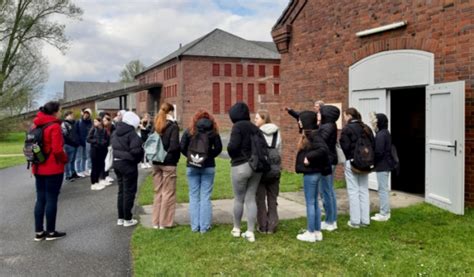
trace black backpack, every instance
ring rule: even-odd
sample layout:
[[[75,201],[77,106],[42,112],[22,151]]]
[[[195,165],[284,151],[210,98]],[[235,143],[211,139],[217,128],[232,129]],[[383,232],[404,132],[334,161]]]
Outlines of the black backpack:
[[[209,144],[209,140],[208,133],[197,132],[196,134],[192,136],[188,147],[187,158],[188,164],[195,167],[202,168],[205,162],[208,157]]]
[[[249,160],[249,164],[253,171],[266,173],[271,169],[269,153],[268,146],[263,134],[260,130],[258,130],[250,135],[251,145],[251,155]]]
[[[372,134],[370,128],[366,125],[360,122],[361,131],[359,137],[356,142],[353,158],[351,161],[352,171],[358,174],[366,174],[371,172],[375,167],[375,152],[371,137]]]
[[[64,124],[66,131],[67,132],[63,133],[64,141],[64,143],[69,145],[75,147],[79,146],[79,139],[77,134],[78,133],[74,131],[75,126],[65,122],[62,123]]]
[[[273,134],[272,144],[268,149],[268,153],[270,165],[270,170],[262,175],[261,182],[271,182],[275,180],[280,178],[281,174],[281,158],[278,150],[276,147],[277,140],[278,136],[278,131]]]
[[[55,123],[56,122],[51,122],[44,125],[38,126],[34,126],[36,127],[30,129],[26,134],[23,151],[25,157],[28,163],[27,168],[28,170],[32,164],[39,164],[43,163],[47,160],[48,154],[44,152],[43,147],[43,133],[45,128]]]

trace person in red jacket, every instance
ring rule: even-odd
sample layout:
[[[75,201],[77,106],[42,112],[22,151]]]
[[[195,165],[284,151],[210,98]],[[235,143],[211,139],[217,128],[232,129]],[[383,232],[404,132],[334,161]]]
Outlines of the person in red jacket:
[[[60,115],[60,106],[59,102],[51,101],[42,106],[36,117],[33,121],[35,127],[40,127],[52,122],[54,122],[43,129],[43,143],[42,150],[47,154],[47,158],[45,162],[40,164],[34,164],[32,170],[36,180],[36,191],[37,197],[34,211],[35,219],[35,229],[36,235],[34,241],[53,240],[64,237],[66,233],[56,231],[56,225],[57,203],[64,175],[64,169],[67,162],[68,158],[63,149],[64,142],[61,127],[61,121],[58,119]],[[46,231],[44,231],[43,222],[46,215]]]

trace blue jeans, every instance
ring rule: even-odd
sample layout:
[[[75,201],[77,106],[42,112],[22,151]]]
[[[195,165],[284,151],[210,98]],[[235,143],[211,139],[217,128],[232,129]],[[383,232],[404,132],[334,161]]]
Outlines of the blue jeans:
[[[66,144],[64,145],[64,149],[68,157],[68,161],[65,167],[65,172],[66,178],[70,178],[76,171],[75,170],[75,159],[77,148]]]
[[[390,209],[389,192],[388,183],[389,173],[391,173],[387,171],[385,172],[376,172],[377,179],[378,185],[378,190],[380,202],[380,214],[385,215],[391,214],[390,213]]]
[[[56,224],[57,206],[58,198],[62,184],[63,178],[63,174],[58,174],[56,175],[35,175],[36,183],[36,202],[34,210],[35,222],[35,232],[39,233],[44,230],[43,225],[43,220],[46,214],[46,221],[47,225],[46,232],[52,232],[56,231]]]
[[[76,157],[76,172],[79,173],[83,172],[87,170],[91,169],[90,150],[90,144],[88,143],[87,142],[85,146],[80,146],[77,148]]]
[[[322,177],[321,173],[314,173],[312,174],[304,174],[303,181],[304,179],[304,191],[306,204],[307,214],[307,228],[309,232],[320,231],[321,227],[321,212],[319,207],[318,198],[319,182]]]
[[[214,167],[203,168],[187,167],[187,175],[189,187],[189,209],[192,232],[199,232],[204,233],[210,229],[212,221],[212,209],[211,196],[213,188],[215,169]]]
[[[370,205],[368,185],[368,174],[356,174],[352,172],[351,167],[350,161],[346,161],[345,166],[345,177],[347,186],[348,196],[349,196],[350,220],[351,224],[357,226],[361,224],[368,225],[370,224]]]
[[[325,223],[331,224],[337,221],[337,203],[336,196],[333,184],[334,182],[334,178],[335,166],[332,166],[332,175],[322,176],[320,182],[320,191],[323,201],[323,206],[326,214],[325,219]]]

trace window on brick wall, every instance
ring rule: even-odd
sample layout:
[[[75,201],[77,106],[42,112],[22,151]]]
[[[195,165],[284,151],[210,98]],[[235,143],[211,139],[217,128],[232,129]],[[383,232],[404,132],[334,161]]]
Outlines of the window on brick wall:
[[[224,110],[226,114],[230,109],[232,104],[231,83],[225,83],[225,87],[224,92],[225,93],[224,98],[225,96],[224,103]]]
[[[254,77],[254,65],[248,65],[247,68],[248,77]]]
[[[173,78],[176,78],[177,76],[177,67],[175,64],[173,67]]]
[[[220,65],[218,64],[213,64],[212,67],[212,75],[215,76],[219,76],[220,72]]]
[[[236,86],[236,101],[238,102],[242,102],[243,100],[243,84],[241,83],[237,83]]]
[[[225,64],[224,67],[224,75],[227,76],[232,76],[232,69],[231,64]]]
[[[266,94],[266,84],[264,83],[260,83],[259,86],[259,94]]]
[[[247,94],[248,92],[248,98],[247,102],[250,112],[253,113],[255,108],[254,101],[255,101],[254,96],[254,84],[248,84],[248,89]]]
[[[261,77],[265,77],[266,75],[265,69],[265,65],[259,65],[259,76]]]
[[[237,64],[236,67],[236,76],[238,77],[242,77],[243,75],[243,65],[241,64]]]
[[[213,101],[212,106],[213,104],[213,113],[215,114],[219,114],[220,112],[220,84],[218,83],[213,83],[213,92],[212,97]]]
[[[273,76],[276,78],[280,77],[280,67],[278,65],[274,65],[276,66],[273,66]]]
[[[175,87],[175,96],[177,96],[177,85],[173,86]]]
[[[280,85],[276,83],[274,85],[274,95],[279,95],[280,91]]]

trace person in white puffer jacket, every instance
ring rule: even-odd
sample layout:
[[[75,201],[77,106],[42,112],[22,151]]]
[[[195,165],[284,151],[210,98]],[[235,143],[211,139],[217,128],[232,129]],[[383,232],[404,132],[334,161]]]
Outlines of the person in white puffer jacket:
[[[278,125],[271,123],[270,114],[266,111],[258,111],[255,116],[255,123],[263,133],[269,148],[269,153],[271,168],[269,172],[263,174],[257,192],[257,213],[258,231],[262,233],[271,234],[275,232],[278,225],[277,198],[279,193],[279,188],[281,169],[281,136]]]

